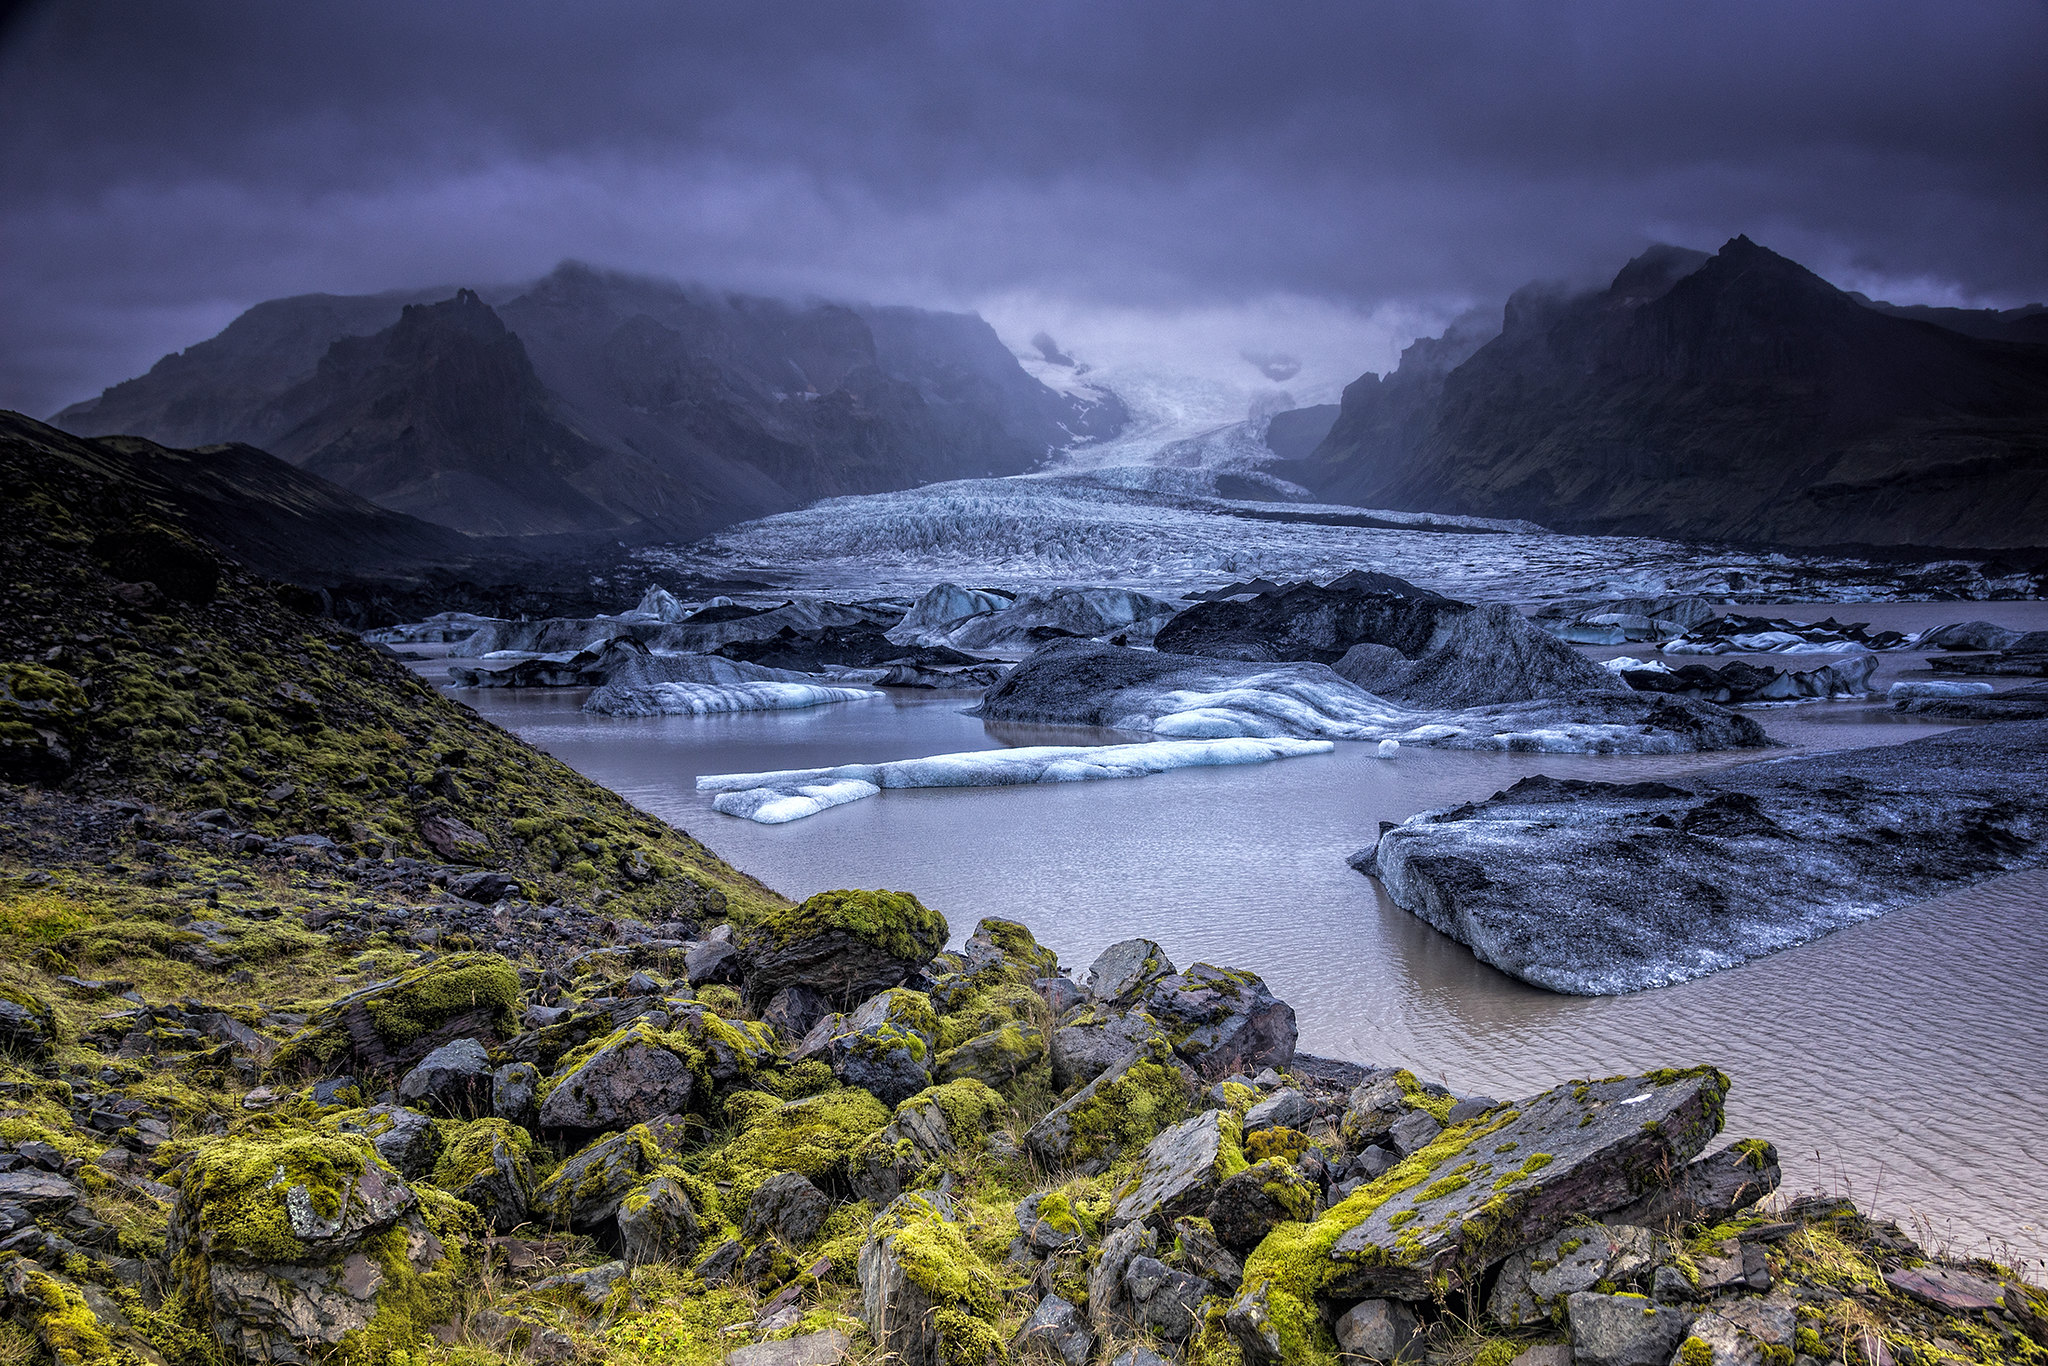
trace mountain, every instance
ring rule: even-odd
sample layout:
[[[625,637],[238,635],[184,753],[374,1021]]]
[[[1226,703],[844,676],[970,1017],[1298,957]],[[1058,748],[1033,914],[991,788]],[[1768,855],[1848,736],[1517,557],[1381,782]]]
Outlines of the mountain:
[[[1370,375],[1349,387],[1329,438],[1287,474],[1327,497],[1369,506],[1533,519],[1564,530],[1812,545],[1851,544],[1986,548],[2038,546],[2048,523],[2048,346],[1965,334],[1934,322],[1869,306],[1791,261],[1738,236],[1712,256],[1660,246],[1629,263],[1606,289],[1576,294],[1531,287],[1508,301],[1499,334],[1443,368],[1464,344],[1440,338],[1411,382],[1409,360],[1384,380]]]
[[[179,446],[240,442],[265,448],[385,506],[477,534],[604,533],[677,538],[837,494],[885,491],[941,479],[1022,472],[1078,438],[1113,434],[1126,418],[1117,401],[1059,394],[1028,377],[981,318],[903,308],[862,308],[719,294],[567,263],[529,288],[348,297],[317,295],[261,303],[208,340],[52,419],[71,432],[132,434]]]
[[[1267,447],[1284,460],[1304,459],[1327,437],[1341,411],[1338,404],[1317,404],[1276,413],[1269,419],[1264,439]]]
[[[492,547],[455,531],[380,507],[337,485],[245,444],[174,450],[136,437],[83,440],[17,413],[0,411],[0,449],[11,469],[39,469],[44,482],[93,488],[98,501],[117,504],[126,515],[152,517],[186,527],[255,573],[296,582],[319,582],[373,564],[393,574],[465,566]],[[10,483],[11,494],[22,497],[27,484]]]

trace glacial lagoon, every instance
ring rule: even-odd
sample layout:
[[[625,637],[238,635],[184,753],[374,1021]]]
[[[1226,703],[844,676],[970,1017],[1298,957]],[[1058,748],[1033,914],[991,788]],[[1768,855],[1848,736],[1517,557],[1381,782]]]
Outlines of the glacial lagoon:
[[[2048,1259],[2048,1111],[2037,1022],[2048,1017],[2048,870],[2008,877],[1883,916],[1794,950],[1677,987],[1611,998],[1558,997],[1507,978],[1388,902],[1344,861],[1388,820],[1491,794],[1532,773],[1627,782],[1754,760],[1756,755],[1588,756],[1406,750],[1390,761],[1360,743],[1274,765],[1177,771],[1134,782],[896,791],[786,826],[764,826],[713,812],[697,776],[897,759],[1007,745],[1118,742],[1118,733],[990,725],[964,714],[972,695],[906,692],[816,709],[700,717],[605,718],[581,713],[582,691],[457,691],[481,713],[703,840],[728,860],[793,898],[848,884],[909,889],[947,916],[959,940],[982,914],[1019,919],[1080,969],[1105,945],[1140,932],[1156,937],[1178,965],[1204,960],[1253,968],[1297,1011],[1305,1051],[1408,1066],[1461,1090],[1510,1098],[1576,1075],[1711,1061],[1734,1075],[1728,1130],[1778,1141],[1790,1188],[1841,1191],[1968,1248],[1989,1237],[2027,1258]],[[1941,728],[1899,716],[1880,700],[1769,707],[1753,713],[1794,752],[1899,743]],[[2048,623],[2044,603],[1940,603],[1770,608],[1795,617],[1838,615],[1908,630],[1976,616],[2035,630]],[[1885,655],[1880,681],[1925,675],[1923,655]],[[1975,1229],[1946,1228],[1942,1213],[1968,1209]]]

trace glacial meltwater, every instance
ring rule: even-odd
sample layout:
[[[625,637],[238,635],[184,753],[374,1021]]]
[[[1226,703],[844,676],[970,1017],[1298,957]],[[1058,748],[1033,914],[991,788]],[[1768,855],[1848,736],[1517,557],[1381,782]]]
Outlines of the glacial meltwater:
[[[781,827],[715,814],[696,776],[887,760],[1016,744],[1119,742],[1129,735],[987,725],[962,713],[972,696],[910,692],[800,711],[625,719],[582,714],[583,691],[463,691],[452,695],[646,809],[690,831],[730,861],[792,898],[843,885],[907,889],[946,915],[958,942],[983,914],[1019,919],[1079,970],[1105,945],[1138,934],[1158,939],[1178,966],[1202,960],[1255,969],[1297,1012],[1304,1051],[1407,1066],[1465,1092],[1515,1098],[1569,1077],[1706,1062],[1730,1072],[1729,1136],[1763,1135],[1779,1144],[1787,1189],[1842,1191],[1963,1250],[2003,1243],[2014,1256],[2048,1260],[2048,871],[2010,876],[1879,917],[1793,950],[1680,986],[1611,998],[1559,997],[1506,977],[1387,901],[1344,862],[1388,821],[1492,793],[1534,772],[1624,782],[1757,759],[1755,753],[1624,757],[1458,752],[1409,747],[1389,761],[1362,743],[1275,764],[1176,771],[1133,782],[895,791]],[[1817,702],[1753,712],[1775,738],[1803,751],[1899,743],[1940,729],[1894,714],[1880,697],[1867,702]],[[1810,619],[1832,614],[1910,630],[1975,617],[2032,630],[2048,624],[2043,603],[1896,603],[1746,609]],[[1924,655],[1885,655],[1880,679],[1927,677]],[[1824,660],[1779,657],[1762,662],[1806,668]]]

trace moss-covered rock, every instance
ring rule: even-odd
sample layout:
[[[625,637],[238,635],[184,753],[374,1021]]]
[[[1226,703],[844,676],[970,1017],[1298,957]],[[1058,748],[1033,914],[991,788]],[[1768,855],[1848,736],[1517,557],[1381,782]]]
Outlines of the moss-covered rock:
[[[31,1060],[40,1060],[48,1056],[56,1039],[56,1026],[54,1016],[48,1004],[32,993],[18,987],[0,984],[0,1051]]]
[[[751,1188],[774,1172],[797,1172],[828,1188],[845,1186],[852,1158],[862,1145],[890,1122],[891,1112],[869,1092],[848,1087],[785,1103],[763,1094],[742,1092],[727,1103],[727,1113],[737,1132],[706,1161],[715,1169],[742,1180],[752,1172]]]
[[[697,1082],[689,1055],[698,1052],[689,1038],[636,1021],[563,1060],[554,1076],[544,1083],[538,1121],[547,1129],[592,1132],[612,1130],[687,1109]]]
[[[626,1196],[664,1159],[660,1143],[650,1126],[641,1123],[617,1135],[594,1142],[562,1162],[537,1189],[530,1205],[533,1218],[550,1226],[585,1233],[608,1232]]]
[[[1107,1159],[1147,1143],[1162,1130],[1184,1117],[1190,1109],[1194,1087],[1190,1081],[1162,1050],[1127,1057],[1065,1100],[1030,1129],[1025,1142],[1043,1163],[1055,1168]]]
[[[271,1139],[220,1139],[201,1147],[178,1179],[179,1200],[168,1234],[174,1278],[190,1315],[238,1356],[254,1361],[304,1362],[332,1352],[380,1361],[393,1349],[414,1347],[453,1310],[455,1284],[464,1264],[460,1243],[471,1212],[437,1193],[422,1199],[359,1137],[300,1132]]]
[[[956,1218],[957,1211],[949,1199],[934,1192],[903,1195],[876,1218],[857,1262],[862,1294],[862,1316],[877,1345],[907,1366],[981,1366],[1004,1358],[1004,1340],[997,1326],[1002,1308],[1000,1277],[976,1252]]]
[[[531,1157],[533,1141],[526,1131],[503,1120],[494,1118],[474,1121],[454,1129],[434,1167],[431,1180],[436,1187],[474,1207],[485,1223],[497,1232],[508,1232],[526,1219],[534,1185]]]
[[[747,1005],[759,1010],[784,988],[802,985],[818,992],[831,1003],[842,1008],[905,981],[943,948],[948,932],[945,919],[909,894],[877,890],[844,890],[819,893],[799,906],[769,911],[749,927],[742,942],[745,970],[743,985]]]
[[[896,1104],[931,1085],[938,1021],[931,1001],[925,994],[904,988],[891,988],[874,996],[850,1014],[819,1025],[806,1040],[801,1056],[822,1056],[842,1083],[869,1091],[885,1104]]]
[[[961,1079],[929,1088],[899,1104],[888,1126],[862,1144],[851,1160],[852,1184],[861,1198],[884,1205],[905,1190],[935,1183],[955,1157],[973,1147],[1009,1109],[1007,1102],[987,1085],[972,1079]]]
[[[281,1048],[272,1063],[272,1071],[283,1076],[344,1065],[372,1073],[404,1070],[438,1047],[459,1038],[502,1040],[517,1030],[520,989],[517,970],[500,955],[474,952],[454,954],[331,1002]]]

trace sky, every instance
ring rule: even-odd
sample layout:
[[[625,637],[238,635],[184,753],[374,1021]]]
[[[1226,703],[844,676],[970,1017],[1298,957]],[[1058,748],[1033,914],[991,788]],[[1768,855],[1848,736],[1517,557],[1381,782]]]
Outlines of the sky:
[[[1017,349],[1043,327],[1074,355],[1251,371],[1240,352],[1300,356],[1304,401],[1391,362],[1404,342],[1534,279],[1596,281],[1653,240],[1711,249],[1741,232],[1845,286],[1897,301],[2009,306],[2048,298],[2048,4],[2041,0],[1789,0],[1705,4],[1138,0],[755,3],[351,0],[345,4],[42,0],[17,9],[0,33],[0,405],[44,416],[213,333],[248,305],[277,295],[520,282],[568,258],[731,289],[980,310]]]

